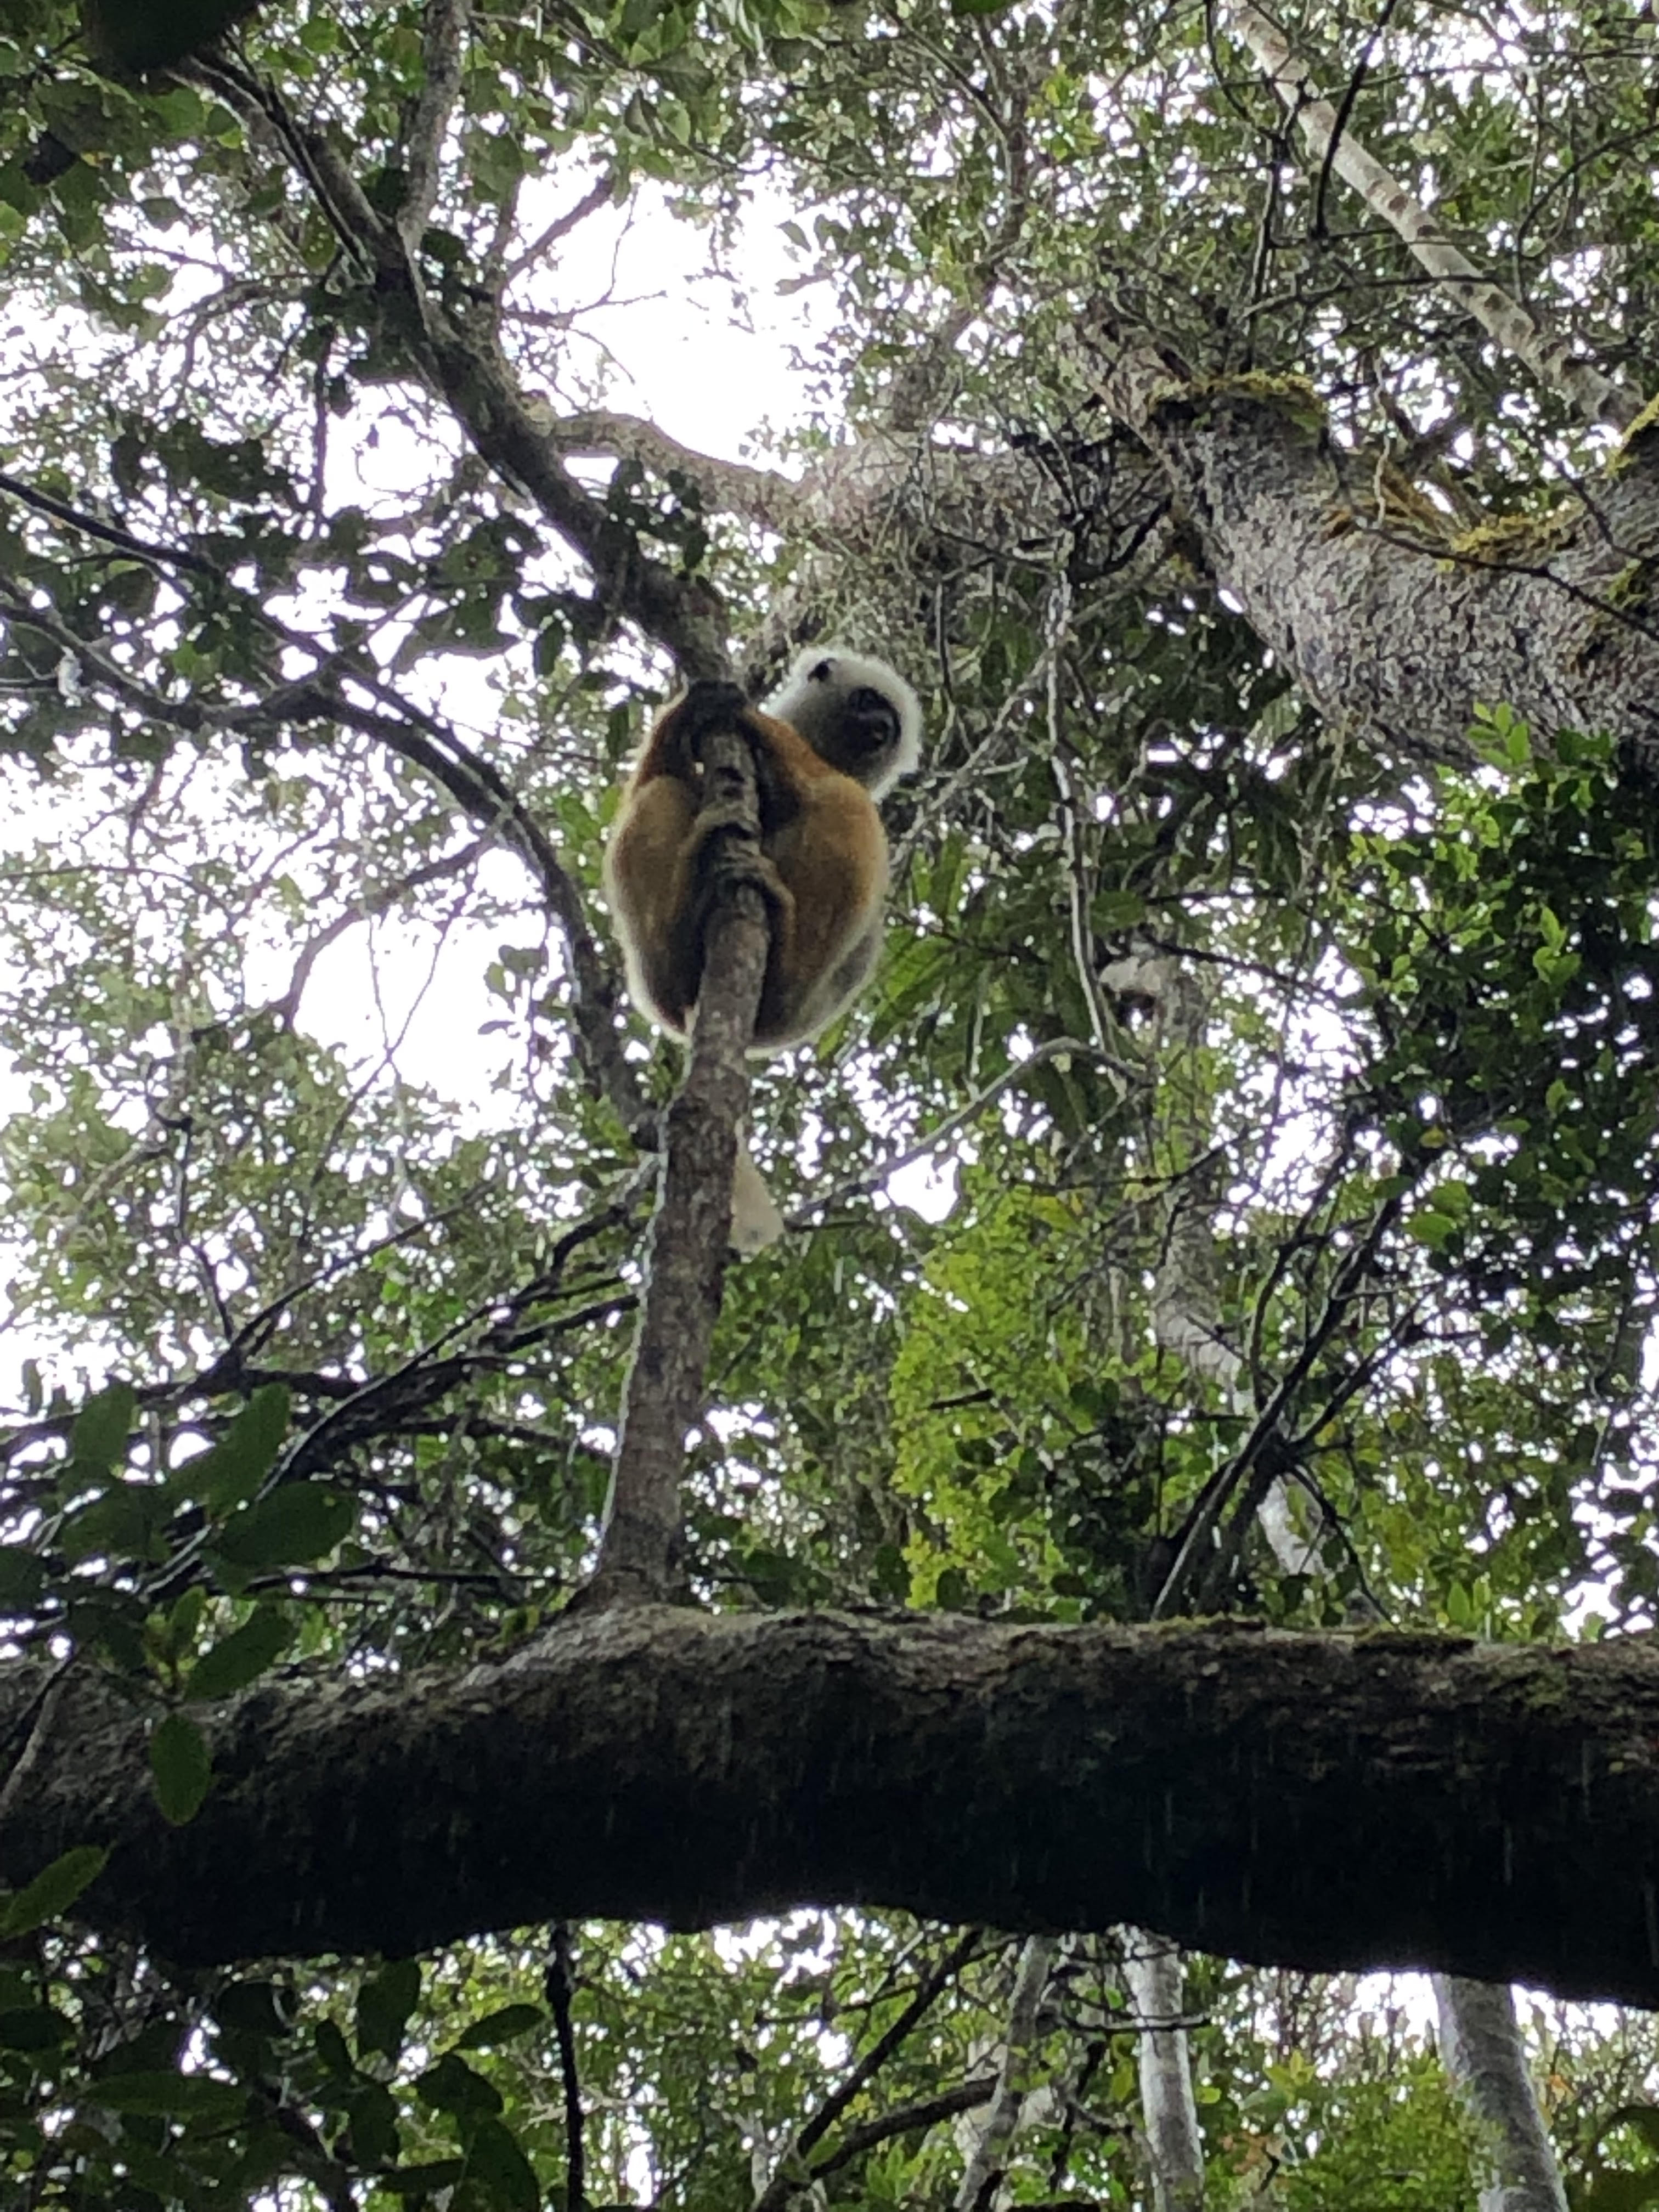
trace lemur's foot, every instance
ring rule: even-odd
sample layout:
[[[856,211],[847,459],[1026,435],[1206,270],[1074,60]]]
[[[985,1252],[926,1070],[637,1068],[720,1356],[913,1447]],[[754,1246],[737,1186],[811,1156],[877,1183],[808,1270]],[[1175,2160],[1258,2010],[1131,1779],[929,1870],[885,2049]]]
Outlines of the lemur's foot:
[[[723,883],[749,885],[758,890],[771,906],[782,912],[793,911],[793,897],[767,853],[745,840],[722,844],[717,866]],[[735,803],[714,803],[700,811],[694,832],[699,849],[699,865],[705,880],[704,912],[713,865],[708,842],[725,831],[752,829],[752,817],[742,805]]]

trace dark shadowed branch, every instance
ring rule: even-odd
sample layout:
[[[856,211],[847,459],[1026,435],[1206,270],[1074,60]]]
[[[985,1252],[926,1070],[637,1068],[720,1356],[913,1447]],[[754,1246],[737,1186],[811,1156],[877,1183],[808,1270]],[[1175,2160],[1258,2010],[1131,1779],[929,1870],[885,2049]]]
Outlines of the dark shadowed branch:
[[[86,1669],[68,1678],[32,1781],[0,1825],[0,1876],[17,1886],[74,1844],[107,1844],[111,1861],[76,1911],[185,1961],[337,1950],[406,1955],[462,1935],[587,1914],[696,1928],[803,1905],[862,1905],[1030,1931],[1141,1924],[1197,1948],[1315,1970],[1415,1966],[1659,2006],[1659,1656],[1639,1638],[1553,1650],[1384,1632],[1316,1637],[1210,1624],[1067,1629],[825,1614],[704,1618],[678,1608],[633,1606],[568,1619],[507,1662],[374,1683],[277,1678],[208,1714],[216,1781],[194,1822],[170,1829],[153,1800],[144,1716],[124,1689]],[[40,1670],[20,1666],[0,1678],[0,1741],[39,1692]]]

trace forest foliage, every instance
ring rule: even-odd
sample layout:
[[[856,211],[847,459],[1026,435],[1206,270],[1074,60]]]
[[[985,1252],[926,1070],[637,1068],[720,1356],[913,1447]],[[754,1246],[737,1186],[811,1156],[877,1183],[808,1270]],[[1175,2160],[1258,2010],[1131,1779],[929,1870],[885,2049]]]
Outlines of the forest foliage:
[[[756,1068],[750,1127],[792,1233],[729,1278],[684,1487],[689,1590],[704,1607],[877,1606],[1060,1624],[1148,1618],[1199,1500],[1233,1502],[1188,1608],[1334,1630],[1361,1618],[1511,1640],[1649,1631],[1658,1600],[1652,1329],[1659,1297],[1659,1016],[1653,766],[1622,729],[1528,726],[1504,698],[1470,695],[1464,744],[1395,743],[1315,712],[1271,617],[1230,588],[1101,383],[1132,331],[1170,373],[1293,410],[1356,489],[1329,534],[1419,535],[1440,563],[1536,573],[1621,446],[1522,368],[1305,146],[1224,9],[741,0],[555,0],[520,7],[277,0],[162,69],[131,5],[11,0],[0,23],[0,740],[14,818],[0,864],[0,1171],[6,1194],[0,1597],[11,1659],[107,1670],[147,1719],[161,1808],[185,1824],[216,1785],[197,1715],[283,1669],[356,1677],[500,1656],[554,1620],[591,1568],[641,1280],[653,1113],[673,1091],[679,1054],[615,1000],[598,858],[639,728],[711,628],[764,681],[800,636],[840,635],[900,662],[928,702],[928,759],[891,810],[896,864],[885,963],[866,999],[816,1045]],[[950,2204],[999,2064],[1016,1947],[997,1934],[816,1911],[716,1934],[596,1925],[490,1935],[421,1961],[290,1960],[193,1974],[76,1921],[93,1853],[11,1896],[0,1959],[0,2194],[30,2208],[685,2206]],[[1361,139],[1539,325],[1640,402],[1659,347],[1655,35],[1646,7],[1565,0],[1480,14],[1425,0],[1360,13],[1310,3],[1283,27]],[[1485,2155],[1407,1993],[1194,1960],[1185,1996],[1212,2202],[1305,2212],[1465,2212]],[[1066,1938],[1043,2001],[1002,2185],[1021,2203],[1150,2203],[1125,1932]],[[1659,2052],[1646,2020],[1524,2007],[1575,2212],[1659,2203]],[[583,283],[626,229],[707,318],[695,374],[718,386],[757,321],[779,356],[747,452],[703,454],[651,422],[653,321]],[[1288,1571],[1255,1528],[1254,1469],[1289,1482],[1303,1556]],[[1608,618],[1648,634],[1647,545]]]

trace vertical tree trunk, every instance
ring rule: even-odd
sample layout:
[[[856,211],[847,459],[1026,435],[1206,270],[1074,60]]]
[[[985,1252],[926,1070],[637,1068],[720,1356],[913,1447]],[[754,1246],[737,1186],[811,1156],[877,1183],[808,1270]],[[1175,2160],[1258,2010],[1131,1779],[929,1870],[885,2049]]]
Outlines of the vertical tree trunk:
[[[993,2096],[953,2204],[953,2212],[987,2212],[987,2207],[1004,2202],[1001,2185],[1010,2152],[1024,2106],[1035,2048],[1038,2041],[1037,2013],[1048,1984],[1056,1948],[1055,1938],[1033,1935],[1022,1948],[1010,2002],[1006,2037]]]
[[[1444,2063],[1452,2080],[1483,2124],[1494,2172],[1480,2195],[1480,2212],[1567,2212],[1563,2184],[1536,2100],[1509,1987],[1437,1975],[1433,1979]],[[1212,1286],[1216,1279],[1212,1213],[1203,1206],[1201,1188],[1188,1188],[1172,1225],[1158,1287],[1154,1316],[1159,1342],[1225,1392],[1246,1415],[1255,1412],[1239,1389],[1240,1362],[1224,1336]],[[1192,2110],[1183,2034],[1179,2057],[1156,2051],[1159,2037],[1143,2032],[1140,2053],[1142,2100],[1153,2158],[1158,2212],[1180,2212],[1200,2200],[1168,2194],[1159,2125],[1179,2143],[1179,2093]],[[1321,1572],[1316,1527],[1310,1538],[1297,1528],[1285,1486],[1276,1478],[1259,1507],[1258,1522],[1283,1573]],[[1131,1972],[1131,1985],[1142,2014],[1171,2017],[1180,2008],[1180,1960],[1171,1948],[1167,1961]],[[1202,1000],[1188,979],[1178,976],[1164,1008],[1167,1024],[1183,1024],[1182,1042],[1197,1041]],[[1174,1995],[1164,2004],[1140,1992],[1136,1971],[1153,1987],[1158,1971],[1171,1977]]]
[[[1566,2199],[1556,2158],[1543,2125],[1518,2027],[1511,1991],[1508,1987],[1437,1974],[1432,1979],[1439,2021],[1443,2057],[1450,2076],[1484,2127],[1493,2171],[1480,2196],[1480,2212],[1566,2212]]]
[[[1165,1939],[1138,1929],[1126,1929],[1125,1976],[1141,2024],[1139,2048],[1139,2082],[1156,2212],[1200,2212],[1204,2199],[1204,2160],[1192,2085],[1188,2039],[1181,2021],[1183,2002],[1183,1975],[1179,1949]]]

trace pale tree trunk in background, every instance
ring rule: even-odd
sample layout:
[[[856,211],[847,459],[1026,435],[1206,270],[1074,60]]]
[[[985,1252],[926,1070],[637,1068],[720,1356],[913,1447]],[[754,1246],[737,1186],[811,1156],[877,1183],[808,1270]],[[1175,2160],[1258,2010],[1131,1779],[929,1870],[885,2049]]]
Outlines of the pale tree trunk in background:
[[[1620,468],[1586,485],[1584,504],[1553,517],[1547,555],[1448,559],[1456,534],[1425,519],[1409,531],[1377,506],[1373,460],[1346,451],[1327,434],[1316,410],[1244,388],[1187,393],[1153,348],[1127,347],[1100,387],[1108,406],[1159,459],[1176,501],[1202,539],[1207,566],[1322,715],[1360,737],[1419,760],[1468,762],[1468,731],[1478,701],[1508,702],[1546,752],[1561,729],[1608,731],[1622,763],[1650,779],[1659,774],[1659,639],[1617,617],[1659,535],[1659,441],[1635,441]]]
[[[1184,2008],[1184,1975],[1179,1948],[1167,1939],[1141,1929],[1124,1929],[1126,1978],[1141,2026],[1138,2048],[1139,2081],[1157,2212],[1200,2212],[1205,2191],[1203,2148],[1192,2083],[1188,2038],[1180,2021]],[[1213,1283],[1213,1240],[1208,1212],[1182,1194],[1166,1231],[1164,1261],[1153,1294],[1154,1329],[1159,1344],[1179,1357],[1190,1370],[1216,1383],[1231,1402],[1237,1395],[1238,1356],[1218,1329]],[[1205,994],[1194,977],[1166,969],[1136,975],[1136,986],[1158,1000],[1158,1016],[1163,1041],[1178,1050],[1194,1048],[1202,1041],[1206,1016]]]
[[[1567,2212],[1560,2172],[1538,2106],[1509,1987],[1437,1974],[1432,1979],[1440,2025],[1442,2056],[1449,2075],[1481,2123],[1495,2176],[1480,2193],[1480,2212]],[[1180,1197],[1154,1293],[1155,1329],[1160,1344],[1218,1387],[1247,1419],[1255,1413],[1239,1383],[1241,1362],[1224,1334],[1216,1296],[1212,1214],[1191,1186]],[[1275,1480],[1259,1510],[1259,1524],[1283,1573],[1319,1573],[1318,1526],[1304,1535],[1297,1524],[1286,1485]],[[1195,1048],[1204,1037],[1205,1013],[1202,988],[1185,975],[1175,977],[1159,1012],[1166,1036]],[[1143,2033],[1141,2048],[1142,2103],[1162,2188],[1152,2099],[1168,2089],[1152,2073],[1148,2047],[1158,2039]],[[1162,2008],[1134,1990],[1142,2014],[1180,2011],[1179,1956],[1169,1948],[1175,1998]],[[1166,2212],[1183,2212],[1187,2200],[1171,2196]],[[1182,2067],[1185,2082],[1185,2035],[1181,2036]]]
[[[1125,1977],[1140,2024],[1138,2053],[1140,2094],[1156,2212],[1200,2212],[1204,2199],[1204,2160],[1192,2081],[1188,2036],[1181,2022],[1183,2006],[1183,1974],[1180,1951],[1166,1939],[1139,1929],[1125,1929]]]
[[[1056,1938],[1034,1935],[1022,1947],[1010,2002],[1006,2034],[994,2090],[953,2204],[953,2212],[981,2212],[1007,2201],[1001,2186],[1010,2149],[1025,2105],[1037,2032],[1037,2012],[1048,1984],[1056,1948]]]
[[[1204,2163],[1185,2029],[1178,2025],[1183,2011],[1183,1972],[1180,1948],[1166,1936],[1127,1926],[1121,1932],[1125,1981],[1139,2021],[1138,2063],[1143,2125],[1156,2212],[1200,2212],[1203,2201]],[[1157,1005],[1162,1038],[1170,1036],[1172,1011],[1200,997],[1165,956],[1132,954],[1097,972],[1089,921],[1091,866],[1082,827],[1094,814],[1089,801],[1076,791],[1060,744],[1056,674],[1068,610],[1058,598],[1051,606],[1047,667],[1055,767],[1068,853],[1074,961],[1090,1006],[1095,1042],[1104,1057],[1110,1050],[1111,1033],[1102,992],[1134,990]],[[1201,1267],[1214,1255],[1206,1214],[1198,1245],[1166,1260],[1153,1293],[1154,1332],[1163,1343],[1166,1327],[1177,1340],[1169,1346],[1194,1370],[1210,1374],[1214,1359],[1232,1363],[1223,1387],[1231,1388],[1237,1357],[1201,1324],[1188,1328],[1192,1310],[1179,1287],[1188,1261]],[[1164,1240],[1166,1255],[1174,1255],[1181,1242],[1181,1202]],[[1212,1296],[1197,1302],[1209,1314],[1217,1304]],[[1166,1276],[1174,1286],[1166,1298]]]
[[[1437,1974],[1431,1978],[1439,2020],[1442,2055],[1449,2074],[1480,2122],[1493,2172],[1480,2195],[1480,2212],[1566,2212],[1567,2202],[1558,2164],[1542,2122],[1509,1987]]]
[[[1369,151],[1333,106],[1313,90],[1310,71],[1278,27],[1245,0],[1234,0],[1227,13],[1231,26],[1269,77],[1317,162],[1328,164],[1378,216],[1389,224],[1448,295],[1463,306],[1499,345],[1518,356],[1542,386],[1561,394],[1588,422],[1626,427],[1635,419],[1640,402],[1576,354],[1571,337],[1542,330],[1521,304],[1484,275],[1446,236],[1434,217]]]

